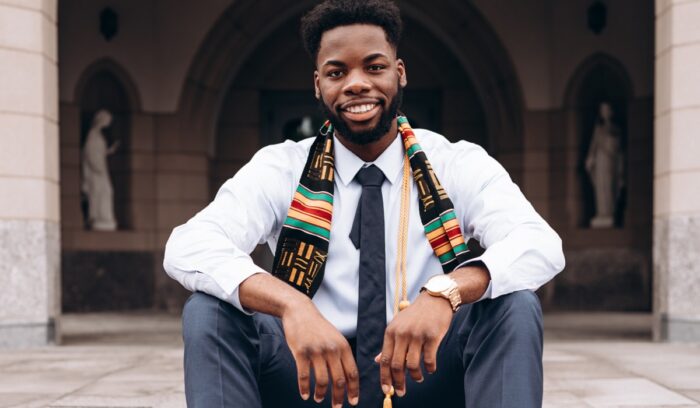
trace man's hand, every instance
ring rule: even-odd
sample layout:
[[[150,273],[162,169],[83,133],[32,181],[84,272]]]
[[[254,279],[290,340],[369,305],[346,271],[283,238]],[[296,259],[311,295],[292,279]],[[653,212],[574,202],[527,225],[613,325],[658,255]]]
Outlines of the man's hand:
[[[287,343],[296,362],[298,374],[299,391],[303,399],[307,400],[310,395],[310,375],[313,368],[316,381],[314,399],[318,402],[324,399],[328,386],[332,386],[332,403],[334,408],[342,406],[346,389],[350,405],[357,405],[359,397],[359,373],[350,346],[342,334],[322,316],[311,300],[305,295],[273,276],[265,273],[257,273],[244,280],[239,287],[240,302],[245,308],[279,317],[282,321]]]
[[[405,396],[405,371],[407,370],[413,379],[418,382],[424,380],[420,365],[421,358],[428,373],[434,373],[437,369],[437,350],[451,323],[453,312],[449,300],[422,292],[413,304],[396,315],[386,329],[382,352],[376,359],[380,366],[380,379],[383,391],[387,393],[393,385],[398,396]],[[463,304],[472,303],[480,299],[490,284],[490,273],[483,264],[479,265],[474,264],[457,269],[448,275],[456,281]]]
[[[383,391],[388,393],[393,383],[397,396],[405,396],[405,371],[408,370],[410,376],[417,382],[423,382],[423,374],[421,368],[421,355],[427,372],[433,374],[437,369],[436,359],[438,347],[448,330],[453,316],[451,305],[447,299],[434,297],[423,291],[412,305],[397,314],[388,326],[385,332],[382,352],[378,357],[380,365],[380,379]]]
[[[308,400],[310,393],[310,372],[313,368],[316,382],[314,394],[314,400],[319,403],[324,399],[329,384],[332,388],[332,403],[334,408],[341,408],[347,387],[348,400],[351,405],[357,405],[359,397],[359,373],[349,344],[343,335],[329,322],[318,311],[310,300],[295,307],[289,308],[281,316],[286,339],[296,363],[298,374],[299,391],[303,399]]]

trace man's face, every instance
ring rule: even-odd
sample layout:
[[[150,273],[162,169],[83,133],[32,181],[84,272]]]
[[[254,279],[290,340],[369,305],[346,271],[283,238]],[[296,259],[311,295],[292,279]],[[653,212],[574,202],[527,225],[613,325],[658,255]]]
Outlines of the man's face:
[[[356,24],[334,28],[325,32],[322,37],[316,62],[317,68],[314,74],[316,96],[319,100],[322,108],[333,124],[337,132],[351,142],[362,145],[376,141],[389,131],[400,103],[402,89],[407,83],[403,61],[396,58],[395,50],[387,40],[383,28],[373,25]]]

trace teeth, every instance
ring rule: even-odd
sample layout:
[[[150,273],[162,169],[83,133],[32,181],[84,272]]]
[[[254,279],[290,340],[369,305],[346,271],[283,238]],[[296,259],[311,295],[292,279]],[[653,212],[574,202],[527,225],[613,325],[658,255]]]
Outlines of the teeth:
[[[352,113],[363,113],[369,111],[374,108],[377,104],[364,104],[362,105],[356,105],[346,108],[346,110]]]

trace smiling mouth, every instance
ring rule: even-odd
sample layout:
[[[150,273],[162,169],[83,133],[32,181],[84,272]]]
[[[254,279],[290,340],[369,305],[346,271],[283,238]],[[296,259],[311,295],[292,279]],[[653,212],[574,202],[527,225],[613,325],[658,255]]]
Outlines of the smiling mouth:
[[[371,104],[366,104],[354,105],[346,108],[343,110],[351,113],[358,114],[368,112],[375,108],[377,106],[376,102]]]
[[[348,120],[354,122],[366,122],[374,118],[380,111],[381,102],[377,101],[361,101],[351,102],[340,108],[341,114]]]

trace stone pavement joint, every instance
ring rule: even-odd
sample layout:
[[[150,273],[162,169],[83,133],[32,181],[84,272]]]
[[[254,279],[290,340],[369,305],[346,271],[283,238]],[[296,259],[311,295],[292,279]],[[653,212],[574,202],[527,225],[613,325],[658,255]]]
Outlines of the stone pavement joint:
[[[61,321],[64,341],[60,346],[18,350],[0,350],[0,408],[185,408],[182,362],[182,345],[179,316],[143,313],[64,315]],[[643,314],[559,314],[545,316],[544,391],[544,408],[573,407],[700,407],[700,344],[654,343],[650,341],[651,316]]]

